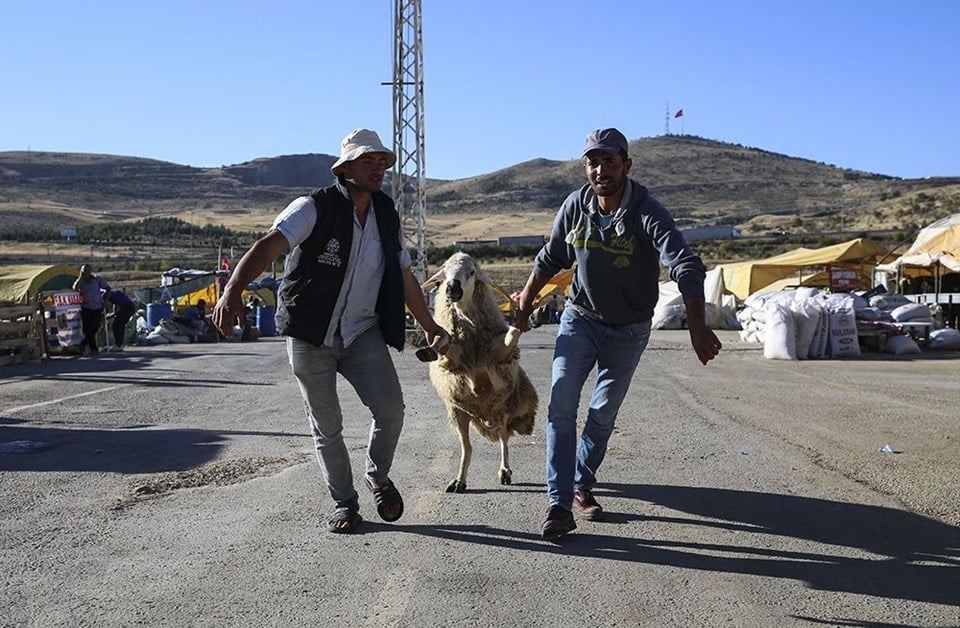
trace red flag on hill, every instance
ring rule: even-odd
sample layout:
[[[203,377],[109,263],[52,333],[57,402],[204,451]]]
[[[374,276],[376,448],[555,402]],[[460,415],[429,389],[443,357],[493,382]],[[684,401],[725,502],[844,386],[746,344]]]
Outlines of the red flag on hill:
[[[677,118],[682,117],[683,115],[683,109],[678,109],[680,110],[677,110],[674,117]]]

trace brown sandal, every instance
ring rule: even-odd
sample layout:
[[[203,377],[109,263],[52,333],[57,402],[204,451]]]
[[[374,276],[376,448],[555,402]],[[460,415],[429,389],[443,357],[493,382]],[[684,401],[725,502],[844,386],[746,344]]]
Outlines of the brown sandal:
[[[362,518],[357,510],[346,508],[336,508],[326,522],[327,530],[333,533],[354,533],[362,522]]]
[[[396,521],[403,515],[403,500],[392,481],[388,479],[384,480],[379,487],[375,488],[369,478],[365,478],[369,488],[373,494],[379,516],[385,521],[390,522]],[[390,514],[392,509],[399,505],[399,508],[395,514]]]

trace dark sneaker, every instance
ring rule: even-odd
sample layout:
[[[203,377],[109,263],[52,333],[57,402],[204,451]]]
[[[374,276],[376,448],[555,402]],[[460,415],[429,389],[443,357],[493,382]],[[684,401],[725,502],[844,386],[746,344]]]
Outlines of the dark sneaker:
[[[551,542],[558,543],[564,535],[573,530],[577,527],[574,520],[572,512],[558,505],[554,504],[549,507],[541,529],[543,538]]]
[[[574,491],[574,497],[573,504],[579,515],[584,519],[590,521],[596,521],[600,519],[602,515],[603,509],[593,496],[591,491],[587,489],[579,489]]]

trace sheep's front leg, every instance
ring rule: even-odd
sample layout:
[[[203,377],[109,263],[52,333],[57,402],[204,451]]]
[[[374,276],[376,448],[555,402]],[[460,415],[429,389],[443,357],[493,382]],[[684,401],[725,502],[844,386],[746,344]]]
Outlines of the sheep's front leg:
[[[494,362],[499,362],[507,358],[510,354],[517,346],[522,332],[518,328],[510,326],[507,331],[492,338],[491,345],[491,355]]]
[[[510,430],[505,426],[501,428],[499,437],[501,457],[501,462],[498,476],[499,480],[502,485],[510,485],[512,481],[512,471],[509,465],[509,459],[508,442],[510,435]]]
[[[509,351],[517,346],[522,333],[517,327],[510,326],[508,330],[504,335],[504,345],[507,349]]]
[[[453,493],[465,493],[467,486],[466,482],[467,476],[467,471],[469,467],[472,455],[472,446],[469,435],[470,417],[465,413],[459,411],[455,411],[453,417],[457,430],[461,447],[461,457],[458,475],[446,488],[446,492]]]

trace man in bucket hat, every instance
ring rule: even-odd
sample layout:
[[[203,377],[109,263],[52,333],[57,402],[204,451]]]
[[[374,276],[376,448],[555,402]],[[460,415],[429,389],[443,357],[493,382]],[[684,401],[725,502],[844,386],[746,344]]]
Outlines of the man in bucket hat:
[[[549,240],[535,258],[533,270],[518,298],[517,328],[529,331],[534,297],[559,270],[577,265],[567,304],[561,315],[554,355],[546,432],[548,511],[540,531],[544,538],[555,543],[576,527],[572,510],[588,521],[601,518],[603,509],[592,494],[619,409],[650,335],[652,318],[659,292],[660,260],[666,265],[684,297],[690,340],[700,362],[705,365],[717,355],[722,345],[705,323],[704,266],[688,245],[669,212],[652,197],[646,188],[627,176],[632,165],[625,136],[615,128],[598,129],[587,136],[582,158],[588,183],[567,197],[558,211]],[[582,387],[595,367],[597,375],[578,448],[577,441],[577,415]]]
[[[403,499],[388,476],[402,426],[404,404],[399,379],[386,345],[402,350],[405,341],[405,305],[424,329],[428,342],[442,352],[448,337],[431,316],[419,283],[411,270],[411,257],[404,245],[399,216],[390,197],[380,190],[387,169],[394,165],[396,158],[374,131],[358,128],[343,139],[339,158],[330,169],[337,178],[335,184],[294,200],[277,217],[268,233],[251,247],[236,266],[213,312],[213,323],[229,338],[236,317],[244,315],[241,293],[278,255],[287,254],[283,279],[279,288],[276,320],[278,333],[285,335],[289,362],[303,398],[321,470],[335,506],[325,523],[329,532],[353,533],[362,521],[348,454],[342,435],[343,418],[337,396],[337,372],[344,376],[373,415],[366,457],[365,480],[383,520],[394,522],[403,514]]]
[[[340,176],[349,162],[353,161],[366,154],[385,159],[385,166],[387,170],[396,163],[396,157],[393,152],[383,146],[377,133],[367,129],[357,129],[345,137],[341,143],[341,153],[339,159],[330,167],[333,175]]]

